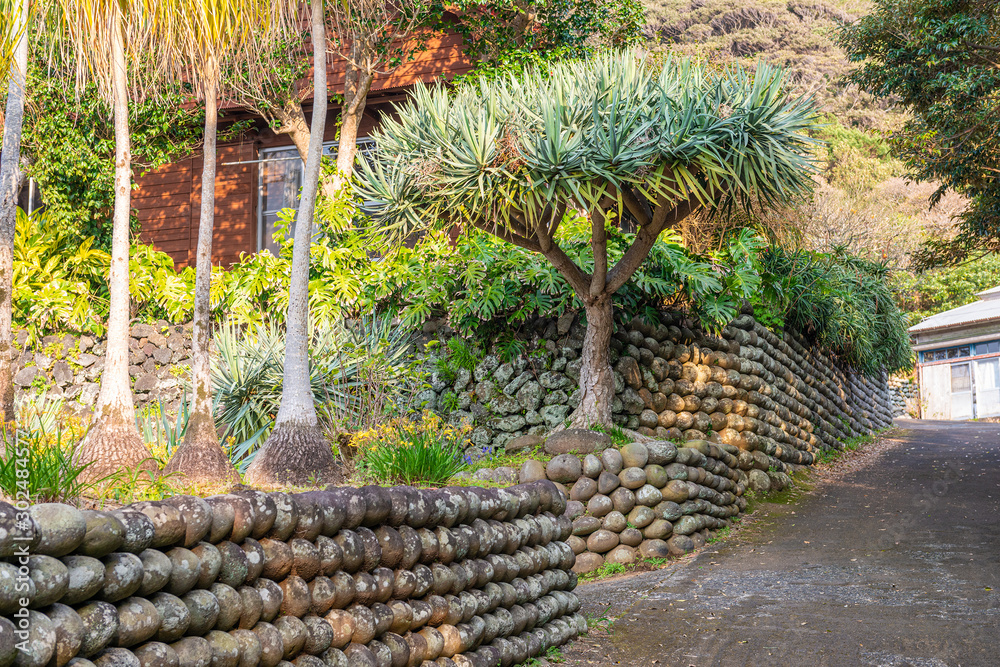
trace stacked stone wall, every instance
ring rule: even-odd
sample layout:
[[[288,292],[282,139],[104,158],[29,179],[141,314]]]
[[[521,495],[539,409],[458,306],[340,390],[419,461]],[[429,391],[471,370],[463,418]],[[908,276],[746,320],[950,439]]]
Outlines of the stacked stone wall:
[[[540,481],[504,489],[458,488],[431,490],[402,487],[339,488],[295,494],[246,491],[203,499],[181,495],[162,502],[141,502],[113,511],[82,511],[67,505],[40,503],[21,516],[11,504],[0,507],[0,665],[99,667],[323,667],[489,666],[517,664],[572,639],[587,628],[575,593],[574,552],[565,541],[573,531],[564,496],[552,482]]]
[[[743,314],[716,336],[692,331],[679,319],[653,327],[636,319],[615,334],[616,420],[634,428],[649,439],[613,448],[609,436],[571,429],[543,438],[522,437],[508,442],[508,448],[542,446],[538,460],[527,460],[519,469],[480,469],[472,477],[487,482],[550,480],[560,484],[569,497],[566,516],[574,523],[569,543],[577,555],[576,571],[591,572],[605,563],[632,563],[639,559],[683,554],[705,543],[746,509],[748,491],[761,495],[787,487],[795,470],[813,463],[823,451],[843,449],[846,440],[889,427],[893,416],[892,400],[884,377],[874,380],[844,367],[791,334],[777,335]]]
[[[617,324],[611,351],[616,395],[612,407],[614,423],[647,435],[667,439],[717,439],[734,444],[746,443],[790,463],[808,463],[817,447],[827,446],[890,424],[892,416],[884,376],[874,381],[821,354],[805,340],[790,333],[775,334],[744,313],[716,335],[701,331],[680,313],[665,312],[655,326],[639,318]],[[562,425],[579,402],[578,386],[585,323],[571,314],[558,320],[538,320],[526,336],[529,351],[506,364],[493,355],[485,355],[472,370],[458,369],[452,382],[445,382],[437,372],[432,373],[430,387],[418,396],[418,405],[447,413],[454,422],[473,422],[472,442],[481,449],[499,449],[526,435],[541,436]]]
[[[919,406],[920,402],[920,388],[917,382],[911,377],[890,376],[888,382],[891,404],[894,416],[908,416],[915,417],[920,414]]]

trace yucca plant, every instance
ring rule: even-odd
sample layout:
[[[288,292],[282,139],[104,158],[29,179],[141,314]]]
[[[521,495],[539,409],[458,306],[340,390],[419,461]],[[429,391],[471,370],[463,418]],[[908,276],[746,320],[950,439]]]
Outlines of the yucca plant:
[[[183,439],[187,429],[190,416],[190,408],[186,391],[178,405],[176,417],[171,418],[166,405],[162,400],[148,406],[137,414],[136,418],[137,426],[145,442],[162,465],[168,461]]]
[[[762,64],[753,72],[732,69],[721,72],[686,60],[670,59],[660,65],[626,52],[552,66],[545,74],[533,70],[474,83],[455,90],[418,86],[396,118],[386,120],[375,135],[379,150],[373,164],[360,164],[358,194],[385,235],[398,240],[429,227],[479,229],[545,257],[562,275],[585,307],[588,322],[580,376],[581,401],[572,419],[576,425],[610,424],[614,389],[608,354],[612,325],[612,298],[645,260],[660,234],[700,209],[724,210],[741,204],[784,205],[810,190],[810,141],[806,134],[815,117],[811,101],[787,96],[781,70]],[[561,246],[560,226],[572,211],[584,211],[590,224],[591,263],[575,262]],[[609,238],[627,232],[635,232],[622,254],[609,252]]]
[[[238,468],[245,469],[273,429],[282,394],[285,344],[284,332],[274,324],[265,324],[247,329],[231,324],[225,324],[217,328],[215,339],[218,357],[212,374],[216,421]],[[362,414],[377,404],[368,393],[385,387],[392,388],[397,384],[404,369],[404,357],[409,341],[401,329],[393,328],[383,318],[372,318],[350,327],[338,322],[316,326],[311,334],[309,350],[309,371],[312,399],[321,424],[328,425],[337,422],[358,423]],[[379,387],[370,386],[377,379]]]

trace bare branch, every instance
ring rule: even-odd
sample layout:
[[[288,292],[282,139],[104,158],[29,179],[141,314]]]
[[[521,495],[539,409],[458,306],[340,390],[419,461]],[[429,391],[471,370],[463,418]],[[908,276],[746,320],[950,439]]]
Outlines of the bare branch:
[[[603,210],[597,208],[591,216],[591,225],[592,229],[591,240],[594,262],[594,269],[589,290],[590,297],[595,298],[604,291],[607,275],[608,265],[607,250],[606,217]]]
[[[642,227],[637,234],[634,242],[622,257],[609,272],[606,287],[606,291],[613,294],[630,278],[645,259],[659,235],[669,225],[678,222],[689,216],[701,206],[697,198],[692,197],[672,207],[661,198],[650,224]]]

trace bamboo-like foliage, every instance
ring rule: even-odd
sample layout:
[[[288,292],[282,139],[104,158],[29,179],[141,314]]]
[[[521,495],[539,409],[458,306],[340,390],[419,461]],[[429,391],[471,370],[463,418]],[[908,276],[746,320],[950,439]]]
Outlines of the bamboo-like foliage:
[[[553,67],[548,76],[535,72],[479,82],[456,91],[418,86],[397,119],[386,120],[377,133],[378,161],[360,168],[361,194],[386,230],[403,236],[429,224],[465,222],[532,241],[539,226],[552,224],[549,215],[560,203],[588,210],[626,210],[642,224],[659,204],[695,199],[699,205],[726,206],[748,203],[753,195],[766,205],[781,205],[805,194],[810,186],[809,139],[805,132],[815,121],[810,100],[787,98],[780,69],[761,64],[753,74],[736,69],[720,73],[683,59],[668,60],[659,70],[639,56],[620,52]]]
[[[22,0],[0,0],[0,84],[6,82],[12,66],[16,49],[19,42],[26,29],[27,23],[20,20]]]
[[[158,5],[157,0],[57,0],[58,11],[50,13],[53,30],[45,35],[55,42],[55,47],[63,51],[66,61],[75,63],[77,89],[81,91],[88,82],[93,82],[102,98],[111,106],[113,97],[114,59],[112,33],[117,31],[121,36],[121,42],[129,72],[128,96],[134,101],[156,92],[156,87],[166,62],[162,41],[154,38],[154,10]],[[141,74],[135,70],[144,69]]]
[[[221,67],[239,68],[244,75],[250,77],[259,74],[266,61],[260,56],[272,37],[288,27],[289,13],[296,5],[280,0],[150,0],[155,8],[153,22],[157,26],[158,38],[169,52],[175,75],[192,84],[204,93],[207,84],[218,87]]]

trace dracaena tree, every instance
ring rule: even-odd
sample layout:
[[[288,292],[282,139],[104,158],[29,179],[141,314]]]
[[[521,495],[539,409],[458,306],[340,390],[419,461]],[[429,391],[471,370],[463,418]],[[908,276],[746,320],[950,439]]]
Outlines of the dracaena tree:
[[[754,202],[780,206],[803,196],[810,189],[810,142],[805,133],[815,121],[811,101],[786,95],[781,70],[761,64],[754,73],[731,69],[721,73],[682,59],[656,64],[628,52],[553,66],[545,76],[532,71],[472,83],[458,90],[419,87],[395,119],[386,119],[375,137],[380,150],[373,164],[360,163],[358,193],[378,228],[395,240],[432,227],[476,228],[543,256],[561,272],[585,310],[587,322],[580,375],[579,405],[571,419],[576,427],[610,423],[614,387],[609,355],[614,294],[629,280],[648,255],[659,235],[700,209],[721,210]],[[591,257],[574,262],[561,247],[560,224],[572,212],[589,216]],[[609,253],[609,235],[620,233],[620,221],[635,229],[633,241],[623,251]]]
[[[3,125],[3,142],[0,151],[0,418],[4,425],[14,420],[14,405],[12,339],[13,249],[14,244],[17,197],[21,180],[19,166],[27,68],[28,40],[25,34],[29,16],[29,0],[0,0],[0,85],[9,82]]]

